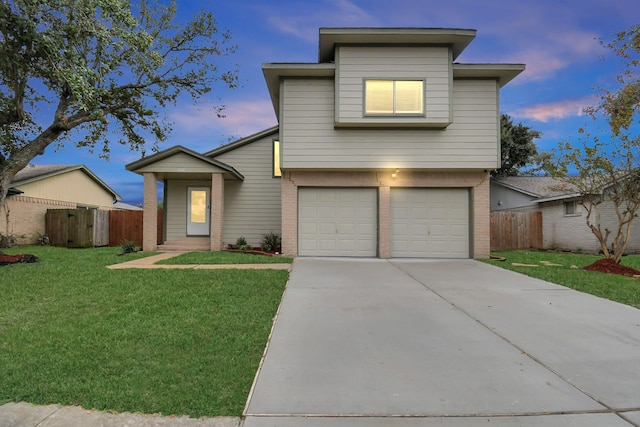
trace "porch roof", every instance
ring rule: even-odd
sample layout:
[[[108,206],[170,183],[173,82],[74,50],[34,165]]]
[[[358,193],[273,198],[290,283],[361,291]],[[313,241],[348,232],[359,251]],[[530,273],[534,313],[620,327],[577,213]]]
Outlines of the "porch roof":
[[[127,170],[140,174],[148,172],[156,173],[159,179],[202,179],[207,177],[214,173],[218,173],[223,174],[225,179],[238,180],[244,180],[244,176],[234,168],[222,162],[205,156],[185,147],[178,145],[126,165]]]

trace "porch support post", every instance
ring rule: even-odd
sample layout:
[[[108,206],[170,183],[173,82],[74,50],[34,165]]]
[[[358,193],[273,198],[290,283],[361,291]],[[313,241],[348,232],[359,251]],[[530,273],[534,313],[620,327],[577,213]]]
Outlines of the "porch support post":
[[[144,251],[153,251],[157,250],[158,207],[157,188],[157,178],[155,173],[144,173],[144,193],[143,216],[143,240],[142,245]]]
[[[222,250],[223,246],[222,236],[224,213],[224,181],[222,173],[212,174],[211,189],[211,194],[210,223],[211,227],[210,234],[211,244],[210,246],[212,251],[217,251]]]

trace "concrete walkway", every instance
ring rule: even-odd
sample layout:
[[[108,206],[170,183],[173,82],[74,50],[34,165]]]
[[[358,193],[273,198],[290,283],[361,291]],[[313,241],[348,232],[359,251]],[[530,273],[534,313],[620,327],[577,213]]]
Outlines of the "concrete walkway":
[[[432,426],[463,427],[483,425],[502,426],[640,426],[640,310],[470,260],[362,260],[297,258],[264,359],[245,409],[244,427]]]
[[[253,264],[166,264],[156,264],[157,262],[181,255],[188,252],[177,252],[165,252],[160,254],[125,262],[108,266],[109,269],[129,269],[133,268],[138,269],[282,269],[287,270],[291,268],[291,264],[287,263]]]
[[[0,427],[120,427],[124,426],[141,427],[238,427],[240,423],[240,417],[191,418],[184,416],[180,417],[125,413],[119,413],[96,411],[91,411],[78,407],[55,405],[38,406],[25,403],[8,403],[0,407]]]

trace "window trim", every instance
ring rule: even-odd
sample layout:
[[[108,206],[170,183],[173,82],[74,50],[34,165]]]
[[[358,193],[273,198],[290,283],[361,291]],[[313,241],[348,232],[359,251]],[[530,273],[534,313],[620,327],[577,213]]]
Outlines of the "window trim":
[[[581,213],[579,209],[579,205],[577,201],[566,201],[564,202],[563,203],[563,208],[564,216],[567,217],[574,217],[581,216]],[[569,213],[567,208],[572,205],[572,208],[573,212]]]
[[[396,79],[384,78],[364,78],[363,81],[363,117],[370,117],[426,117],[426,95],[425,91],[426,85],[426,79],[400,78]],[[388,81],[393,82],[393,112],[389,113],[371,113],[367,112],[367,81]],[[396,113],[396,82],[400,81],[413,82],[421,82],[422,86],[421,95],[421,108],[423,110],[419,113]]]
[[[272,167],[272,178],[281,178],[282,174],[281,165],[281,142],[277,139],[273,139],[272,142],[272,163],[271,161]],[[276,151],[278,155],[276,156]]]

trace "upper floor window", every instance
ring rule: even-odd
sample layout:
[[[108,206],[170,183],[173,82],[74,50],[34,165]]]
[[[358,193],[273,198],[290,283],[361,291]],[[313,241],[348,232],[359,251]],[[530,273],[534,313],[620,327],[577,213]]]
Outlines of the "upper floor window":
[[[424,80],[365,80],[365,114],[370,115],[409,115],[424,114]]]
[[[280,143],[278,140],[274,140],[273,143],[273,176],[276,177],[281,177],[280,160]]]

